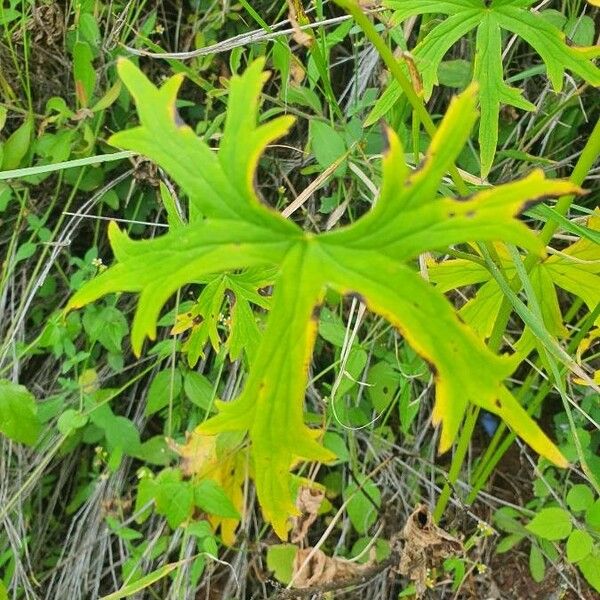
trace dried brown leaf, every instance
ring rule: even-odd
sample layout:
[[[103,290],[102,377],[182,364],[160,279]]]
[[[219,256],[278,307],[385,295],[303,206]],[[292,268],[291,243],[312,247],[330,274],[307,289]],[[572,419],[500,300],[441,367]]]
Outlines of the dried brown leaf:
[[[294,523],[291,535],[291,542],[296,543],[301,542],[306,536],[310,527],[317,518],[320,506],[325,496],[325,492],[323,489],[313,488],[306,486],[302,486],[299,490],[296,505],[302,515],[294,518]]]
[[[317,548],[298,549],[293,565],[293,577],[294,587],[300,589],[321,586],[325,586],[334,582],[341,582],[358,577],[370,571],[375,561],[373,555],[367,563],[360,564],[336,557],[330,557]],[[308,563],[304,567],[304,562],[308,559]]]
[[[415,582],[418,596],[425,591],[425,584],[427,576],[427,570],[438,564],[450,556],[461,554],[464,549],[461,541],[434,524],[428,508],[424,505],[419,505],[408,518],[402,533],[404,543],[397,571]]]
[[[311,47],[314,41],[313,35],[308,31],[302,30],[301,26],[309,23],[310,21],[305,12],[301,0],[288,0],[289,11],[288,14],[288,18],[293,30],[292,37],[295,42],[307,48]]]

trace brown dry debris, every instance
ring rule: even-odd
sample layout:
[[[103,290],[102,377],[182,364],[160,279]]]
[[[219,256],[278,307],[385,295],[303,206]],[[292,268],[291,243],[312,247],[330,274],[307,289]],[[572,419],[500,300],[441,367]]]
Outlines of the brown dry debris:
[[[51,3],[38,5],[33,10],[31,18],[27,22],[26,29],[31,31],[33,41],[49,47],[53,46],[63,37],[65,30],[64,14],[59,3],[53,2]],[[22,40],[22,31],[19,27],[13,34],[13,41],[18,42]]]
[[[368,581],[391,567],[391,573],[396,573],[406,577],[415,583],[417,597],[421,597],[426,589],[428,571],[438,566],[446,558],[464,554],[464,548],[461,541],[434,524],[428,508],[424,505],[418,505],[408,518],[402,531],[391,537],[392,551],[390,557],[377,564],[373,547],[368,562],[361,564],[338,557],[330,557],[317,548],[298,549],[292,567],[292,589],[285,590],[277,595],[278,599],[303,597],[308,593],[320,593],[343,588]],[[300,517],[294,528],[294,534],[303,539],[308,529],[316,516],[322,497],[316,489],[302,488],[298,497],[297,506],[307,517]]]
[[[158,175],[158,169],[155,163],[143,157],[136,156],[130,159],[134,166],[133,178],[140,182],[145,182],[154,188],[159,186],[160,179]]]
[[[300,589],[326,586],[334,582],[342,583],[360,576],[370,571],[374,563],[374,557],[370,558],[368,562],[361,564],[337,557],[330,557],[318,549],[312,548],[298,549],[293,565],[293,577],[294,587]],[[303,565],[308,558],[308,564]]]
[[[304,540],[310,527],[317,518],[319,509],[325,496],[325,490],[319,489],[304,486],[299,489],[296,505],[302,515],[294,518],[293,529],[291,535],[291,539],[292,543],[298,543]]]
[[[374,10],[381,7],[382,5],[381,1],[379,0],[358,0],[358,3],[361,8],[366,11],[369,10]]]
[[[301,0],[288,0],[288,4],[289,10],[288,15],[288,19],[293,29],[292,38],[298,44],[305,47],[310,48],[314,42],[314,36],[308,31],[301,29],[301,26],[309,23],[309,20],[305,12]]]
[[[427,571],[448,557],[463,553],[464,549],[461,541],[434,524],[428,508],[424,505],[419,505],[408,518],[402,533],[401,538],[404,544],[401,553],[397,572],[414,581],[418,596],[422,594],[426,587]]]

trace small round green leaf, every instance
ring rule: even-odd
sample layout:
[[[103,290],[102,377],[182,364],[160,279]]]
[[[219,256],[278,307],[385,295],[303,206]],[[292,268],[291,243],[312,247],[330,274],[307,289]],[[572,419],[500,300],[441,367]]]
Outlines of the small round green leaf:
[[[186,373],[184,381],[184,391],[189,400],[204,410],[208,410],[211,405],[213,397],[213,386],[207,378],[199,373],[194,371],[190,371]]]
[[[388,363],[382,360],[370,368],[367,378],[368,387],[366,388],[368,396],[372,403],[375,410],[380,413],[385,410],[393,399],[397,391],[400,384],[400,374]]]
[[[68,409],[61,414],[57,422],[57,427],[60,433],[64,435],[69,435],[75,431],[85,426],[88,421],[88,416],[83,414],[80,412],[73,409]]]
[[[594,503],[589,506],[586,512],[585,516],[585,520],[588,525],[595,530],[600,531],[600,499],[597,499]]]
[[[526,527],[526,529],[537,536],[551,541],[564,539],[568,537],[572,529],[571,519],[569,513],[560,507],[543,508]]]
[[[3,379],[0,382],[0,433],[15,441],[33,446],[39,437],[41,426],[37,412],[37,407],[34,396],[23,386]]]
[[[136,458],[140,459],[147,463],[155,465],[166,466],[172,462],[176,455],[169,447],[167,444],[166,439],[163,435],[158,435],[150,438],[143,443],[140,444],[135,454]],[[135,447],[135,439],[132,435],[132,437]]]
[[[333,432],[326,432],[323,438],[323,445],[328,449],[335,453],[340,462],[348,462],[350,459],[350,455],[344,439],[340,434]]]
[[[309,132],[312,145],[312,149],[319,166],[323,169],[328,168],[345,154],[346,148],[343,137],[333,128],[326,123],[315,120],[310,120]],[[345,174],[347,166],[345,159],[335,170],[334,176],[342,176]]]
[[[156,374],[150,386],[147,397],[147,402],[145,410],[146,416],[152,415],[167,406],[171,400],[175,398],[181,393],[182,383],[181,373],[177,370],[166,369]]]
[[[591,553],[593,545],[593,541],[590,535],[585,531],[576,529],[572,532],[567,541],[566,547],[568,560],[572,563],[575,563],[580,561]]]
[[[369,479],[364,479],[360,489],[356,484],[352,484],[346,487],[344,491],[344,500],[348,499],[347,510],[350,520],[355,529],[358,533],[365,534],[377,519],[378,510],[381,500],[380,492],[374,482]]]
[[[390,542],[382,539],[377,539],[374,545],[371,537],[360,537],[354,544],[351,550],[351,556],[353,559],[359,556],[358,564],[363,564],[367,562],[371,559],[371,551],[374,546],[375,552],[375,556],[378,563],[390,557],[391,552]],[[369,547],[368,551],[365,550]]]
[[[267,550],[267,566],[269,570],[273,572],[276,579],[286,585],[291,581],[293,572],[293,563],[299,548],[292,544],[280,544],[269,546]]]
[[[194,499],[194,492],[189,481],[181,481],[181,473],[173,469],[164,469],[158,476],[155,481],[157,485],[154,489],[156,506],[157,513],[165,516],[170,527],[174,529],[192,514]]]
[[[591,506],[594,500],[593,491],[587,485],[581,484],[577,484],[570,489],[567,495],[566,500],[571,510],[576,512],[585,510]]]
[[[111,450],[119,448],[126,454],[130,456],[136,455],[140,448],[140,435],[138,430],[134,423],[128,418],[121,416],[116,416],[110,421],[110,425],[105,430],[105,435],[107,444]]]
[[[535,582],[539,582],[543,581],[545,574],[545,563],[543,555],[540,549],[536,544],[532,544],[531,547],[529,559],[529,566],[531,575]]]
[[[207,479],[200,482],[194,486],[194,503],[201,509],[207,513],[225,518],[239,519],[240,515],[229,498],[221,487],[211,479]]]
[[[590,554],[580,562],[578,564],[579,568],[587,581],[596,591],[600,592],[600,554],[597,549],[594,553]]]
[[[496,553],[501,554],[507,552],[519,543],[523,539],[523,535],[519,534],[510,534],[504,537],[496,546]]]

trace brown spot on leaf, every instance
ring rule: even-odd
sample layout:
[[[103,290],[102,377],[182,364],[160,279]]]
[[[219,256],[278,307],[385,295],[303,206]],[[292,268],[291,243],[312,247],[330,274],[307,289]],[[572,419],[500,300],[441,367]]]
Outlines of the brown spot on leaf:
[[[528,209],[533,207],[540,203],[541,203],[550,198],[549,196],[545,195],[546,196],[541,196],[535,199],[531,199],[524,202],[517,210],[517,214],[521,214],[527,211]]]
[[[497,397],[494,402],[495,406],[499,409],[503,408],[502,407],[502,403]]]
[[[385,158],[390,150],[390,129],[383,119],[380,119],[379,123],[382,131],[383,146],[382,153]]]
[[[427,363],[434,378],[437,381],[439,374],[439,372],[436,366],[432,361],[427,358],[423,356],[420,357]]]
[[[318,304],[313,307],[311,314],[311,319],[316,322],[318,322],[320,317],[320,314],[322,309],[322,305]]]
[[[516,213],[520,214],[526,211],[530,208],[534,206],[547,200],[555,198],[561,195],[559,194],[545,194],[535,198],[525,201],[520,207]],[[589,193],[589,191],[580,189],[575,194],[581,195],[585,195]]]
[[[458,196],[454,199],[458,202],[467,202],[473,199],[474,195],[475,194],[468,194],[464,195]]]

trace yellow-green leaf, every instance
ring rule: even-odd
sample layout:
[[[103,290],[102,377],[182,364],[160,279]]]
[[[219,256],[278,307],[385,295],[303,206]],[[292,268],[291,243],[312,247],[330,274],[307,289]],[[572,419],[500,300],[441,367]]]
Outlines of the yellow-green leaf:
[[[300,461],[332,461],[337,457],[318,442],[325,428],[308,428],[304,416],[304,397],[313,346],[317,334],[318,310],[329,287],[342,293],[357,293],[372,310],[388,319],[418,353],[430,363],[437,385],[433,421],[441,424],[440,451],[449,449],[470,402],[498,414],[535,450],[562,467],[567,461],[510,393],[504,383],[514,366],[510,359],[493,355],[469,326],[463,323],[450,303],[415,271],[412,262],[421,253],[465,242],[503,240],[540,252],[539,239],[515,216],[540,195],[558,196],[579,191],[569,182],[548,180],[537,170],[524,179],[478,192],[468,199],[440,198],[437,193],[440,181],[460,151],[476,118],[476,90],[472,87],[454,101],[419,170],[409,173],[399,139],[388,129],[388,149],[384,157],[382,191],[374,210],[347,227],[320,235],[305,232],[259,202],[251,184],[259,155],[270,140],[284,132],[290,123],[281,119],[255,127],[260,89],[265,80],[261,61],[250,66],[246,73],[230,82],[229,112],[221,149],[215,153],[188,127],[180,124],[175,113],[176,92],[182,80],[176,75],[158,89],[131,63],[121,60],[118,70],[137,103],[141,126],[115,135],[112,142],[154,158],[188,194],[190,219],[158,239],[134,241],[112,224],[108,232],[117,263],[78,290],[66,308],[76,308],[112,292],[133,292],[140,295],[132,329],[133,348],[138,355],[145,337],[154,338],[160,311],[168,299],[185,284],[215,285],[208,307],[221,307],[224,288],[235,287],[233,270],[270,267],[276,275],[270,312],[240,396],[230,402],[217,402],[218,413],[200,426],[199,435],[236,431],[249,436],[251,461],[250,468],[264,516],[282,539],[290,528],[289,517],[297,513],[293,470]],[[233,293],[262,306],[255,293],[245,288]],[[219,333],[214,326],[207,335],[218,345]],[[239,509],[234,493],[216,480]],[[226,535],[233,538],[234,518]],[[237,315],[238,325],[250,316]],[[482,281],[481,268],[473,275]]]

